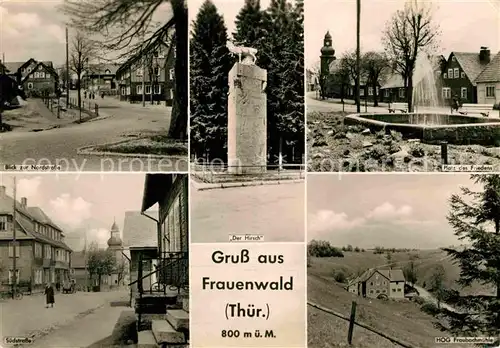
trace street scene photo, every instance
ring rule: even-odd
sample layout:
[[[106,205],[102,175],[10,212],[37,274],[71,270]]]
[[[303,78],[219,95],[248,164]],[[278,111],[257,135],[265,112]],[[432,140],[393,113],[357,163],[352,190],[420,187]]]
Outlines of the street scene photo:
[[[308,288],[308,348],[353,346],[362,348],[381,347],[417,347],[428,348],[441,346],[449,337],[456,347],[495,347],[499,345],[500,324],[498,320],[500,291],[498,263],[498,246],[500,242],[500,175],[411,175],[377,174],[366,176],[345,174],[340,180],[335,176],[309,175],[307,184]],[[452,340],[461,336],[461,341]]]
[[[190,150],[191,172],[195,173],[194,180],[215,184],[232,181],[271,181],[303,178],[304,164],[304,78],[303,1],[210,0],[189,0],[190,32]]]
[[[1,2],[0,9],[2,38],[0,45],[0,165],[7,170],[17,170],[16,165],[52,166],[59,171],[188,171],[188,13],[186,0],[157,0],[144,3],[115,0],[55,0],[44,2]]]
[[[333,5],[328,0],[306,1],[305,9],[307,135],[308,170],[316,172],[413,172],[459,171],[458,165],[474,166],[479,171],[498,171],[500,167],[500,21],[499,15],[500,7],[497,1],[466,2],[457,0],[445,1],[410,0],[389,2],[381,0],[340,1]]]
[[[1,174],[0,179],[0,281],[1,340],[8,346],[41,348],[54,347],[131,347],[189,345],[188,190],[188,176],[184,174],[67,174]]]

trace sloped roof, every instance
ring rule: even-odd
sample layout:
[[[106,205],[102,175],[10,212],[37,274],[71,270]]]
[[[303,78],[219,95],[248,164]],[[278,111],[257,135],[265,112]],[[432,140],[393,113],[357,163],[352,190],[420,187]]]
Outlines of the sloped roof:
[[[110,70],[108,74],[115,75],[120,66],[119,64],[111,63],[108,64],[104,63],[102,64],[90,64],[89,67],[89,74],[105,74],[106,70]]]
[[[33,239],[53,245],[71,251],[73,250],[63,242],[51,239],[42,234],[35,231],[34,222],[35,221],[45,224],[48,224],[40,218],[39,214],[46,216],[44,212],[40,208],[24,207],[20,202],[16,202],[16,221],[25,236],[17,234],[18,229],[16,229],[16,239]],[[14,199],[6,194],[2,195],[0,193],[0,213],[8,214],[12,214],[14,205]],[[1,235],[1,239],[8,240],[13,238],[12,231],[7,231]],[[36,211],[36,215],[32,213]]]
[[[46,62],[38,62],[33,70],[29,73],[23,78],[23,82],[27,80],[30,76],[36,72],[38,67],[41,66],[42,66],[48,71],[55,76],[58,77],[57,74],[56,70],[52,67],[52,62],[47,62],[51,65],[46,64]]]
[[[126,211],[123,229],[123,247],[157,247],[158,243],[157,236],[157,224],[151,219],[143,215],[137,211]],[[154,214],[150,211],[147,215]]]
[[[479,53],[473,52],[452,52],[451,54],[455,56],[457,61],[460,65],[464,71],[471,82],[474,83],[476,79],[488,64],[480,61]]]
[[[477,83],[496,82],[500,82],[500,52],[498,52],[486,67],[478,76],[475,81]]]
[[[31,58],[26,61],[18,62],[5,62],[3,63],[4,65],[10,73],[15,73],[22,67],[26,64],[32,61],[38,64],[43,62],[43,64],[51,69],[53,69],[53,62],[51,61],[41,61],[39,62],[32,58]]]
[[[360,282],[364,282],[371,278],[374,274],[378,272],[379,273],[386,278],[391,282],[394,282],[405,281],[404,272],[400,269],[393,269],[389,270],[387,269],[385,270],[375,269],[371,268],[373,269],[369,269],[362,274],[356,278],[349,282],[349,286]]]
[[[54,228],[62,232],[62,228],[61,228],[50,219],[44,212],[41,208],[37,207],[26,207],[29,212],[33,217],[39,221],[49,225]]]
[[[404,87],[404,83],[403,79],[401,75],[397,73],[394,73],[390,75],[389,76],[385,82],[381,87],[381,89],[400,88]]]

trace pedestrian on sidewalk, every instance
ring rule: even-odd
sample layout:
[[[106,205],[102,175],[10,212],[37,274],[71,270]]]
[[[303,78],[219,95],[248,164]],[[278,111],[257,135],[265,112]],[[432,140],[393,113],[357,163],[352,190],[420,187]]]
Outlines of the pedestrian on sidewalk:
[[[53,309],[55,301],[54,294],[54,288],[51,286],[53,285],[49,283],[47,284],[46,285],[45,291],[46,301],[46,308],[49,308],[49,304]]]

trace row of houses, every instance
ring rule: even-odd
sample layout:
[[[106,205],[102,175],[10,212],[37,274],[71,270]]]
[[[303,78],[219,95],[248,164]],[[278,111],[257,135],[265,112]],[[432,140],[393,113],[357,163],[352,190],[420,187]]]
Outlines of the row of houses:
[[[500,52],[492,56],[490,50],[482,46],[478,52],[451,52],[448,59],[441,55],[427,57],[434,75],[433,81],[437,91],[437,101],[441,106],[449,105],[454,98],[460,99],[463,103],[494,104],[500,103]],[[349,83],[345,86],[340,85],[335,77],[340,69],[340,60],[336,58],[331,34],[327,32],[324,38],[320,59],[320,75],[327,77],[323,87],[325,97],[354,99],[355,91],[355,84],[353,79],[349,76]],[[390,102],[404,102],[407,98],[407,93],[402,76],[387,69],[382,75],[375,87],[369,84],[365,76],[360,77],[360,95],[361,99],[373,100],[376,96],[379,101]],[[319,77],[310,71],[307,73],[309,90],[313,90],[319,87]],[[429,90],[428,86],[422,86],[426,81],[423,76],[418,76],[414,82],[414,89]],[[421,105],[429,102],[432,96],[424,96]]]
[[[168,105],[172,105],[175,75],[174,71],[175,49],[165,45],[146,57],[134,57],[121,64],[111,63],[90,63],[85,66],[82,75],[81,88],[92,92],[119,95],[120,100],[132,102],[142,101],[144,95],[147,102],[157,102],[163,101]],[[36,96],[55,93],[59,87],[65,85],[66,73],[63,67],[55,67],[52,61],[36,61],[33,57],[24,62],[0,62],[0,73],[10,77],[27,92],[28,96]],[[77,89],[75,77],[70,83],[70,88]]]
[[[94,92],[98,94],[103,93],[113,95],[118,95],[120,100],[134,103],[142,101],[143,93],[146,101],[157,103],[161,101],[166,103],[166,105],[172,105],[175,74],[174,73],[175,49],[166,46],[162,46],[147,56],[141,57],[134,57],[120,64],[114,63],[90,63],[85,67],[82,78],[82,88],[86,90]],[[77,89],[76,82],[73,80],[72,86]]]

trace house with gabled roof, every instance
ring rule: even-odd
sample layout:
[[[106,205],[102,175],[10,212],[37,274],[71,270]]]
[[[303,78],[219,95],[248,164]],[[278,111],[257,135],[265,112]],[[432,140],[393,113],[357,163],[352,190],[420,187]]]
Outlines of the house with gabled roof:
[[[406,283],[403,271],[400,269],[375,269],[373,268],[368,270],[348,283],[347,290],[349,292],[359,296],[373,298],[382,298],[405,299],[405,294],[404,292]]]
[[[478,99],[476,79],[491,61],[490,50],[482,46],[479,52],[451,52],[444,70],[443,75],[444,86],[442,88],[442,97],[450,102],[455,96],[459,97],[462,103],[478,103]]]
[[[45,283],[61,284],[70,277],[71,248],[64,241],[65,235],[62,229],[39,207],[28,206],[27,198],[23,197],[20,202],[16,202],[14,215],[14,198],[6,194],[6,186],[0,186],[0,261],[5,270],[0,275],[1,284],[12,284],[15,278],[17,283],[30,283],[33,289],[42,288]],[[16,270],[12,269],[14,256],[16,260]],[[15,244],[14,241],[14,228],[16,233]]]
[[[29,95],[38,96],[54,93],[57,89],[58,85],[58,75],[51,61],[37,61],[31,57],[27,62],[5,62],[5,66],[7,69],[10,76],[14,77],[18,84],[23,87],[24,91]]]
[[[498,52],[491,61],[479,75],[475,81],[477,88],[478,104],[500,104],[500,52]]]
[[[169,106],[173,105],[175,81],[175,46],[171,45],[168,47],[165,45],[152,52],[140,53],[132,57],[122,64],[116,71],[116,78],[119,90],[120,100],[134,103],[141,102],[144,94],[145,101],[149,103],[159,103],[165,100],[165,105]]]

